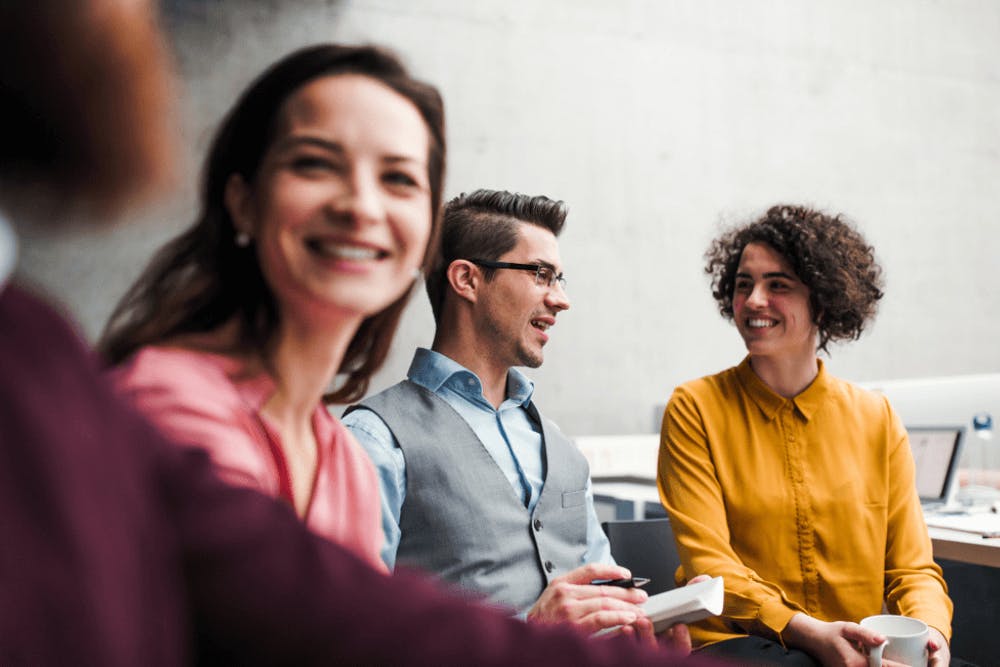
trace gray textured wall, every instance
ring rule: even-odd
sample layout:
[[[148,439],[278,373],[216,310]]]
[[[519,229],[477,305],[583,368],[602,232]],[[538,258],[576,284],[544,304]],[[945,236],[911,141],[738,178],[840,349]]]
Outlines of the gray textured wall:
[[[62,298],[92,337],[154,248],[190,221],[199,157],[218,119],[242,87],[266,65],[297,46],[324,40],[382,43],[396,48],[419,76],[440,86],[448,107],[450,157],[447,196],[482,186],[546,194],[568,201],[572,213],[561,243],[574,306],[553,330],[545,366],[533,372],[540,406],[572,434],[650,430],[654,405],[665,401],[675,384],[738,363],[744,350],[735,330],[716,315],[701,268],[701,254],[721,222],[743,220],[778,200],[804,202],[851,215],[875,245],[887,271],[888,289],[878,321],[858,343],[834,348],[830,366],[840,376],[858,380],[1000,371],[1000,300],[995,284],[1000,228],[1000,4],[990,0],[844,0],[821,2],[522,0],[384,0],[357,2],[234,0],[172,0],[166,9],[184,83],[185,167],[177,194],[127,227],[59,239],[27,239],[21,271]],[[393,356],[373,388],[382,388],[403,375],[414,345],[428,345],[433,330],[429,310],[421,293],[406,316]]]

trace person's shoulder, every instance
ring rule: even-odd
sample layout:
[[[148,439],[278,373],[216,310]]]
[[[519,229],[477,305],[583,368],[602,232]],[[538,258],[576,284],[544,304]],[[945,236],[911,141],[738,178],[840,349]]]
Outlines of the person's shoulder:
[[[179,347],[151,345],[141,348],[128,359],[111,372],[116,383],[133,387],[154,384],[165,385],[197,386],[216,388],[220,385],[231,384],[232,361],[220,355]]]
[[[9,284],[0,290],[0,365],[3,369],[2,386],[8,406],[20,404],[40,407],[58,405],[62,411],[71,408],[63,401],[71,401],[74,407],[85,406],[101,410],[114,401],[108,401],[106,381],[101,375],[97,359],[71,321],[43,299],[14,284]],[[18,402],[12,402],[12,395],[16,396]]]
[[[862,440],[870,445],[884,440],[899,445],[906,443],[906,431],[903,423],[886,395],[881,392],[863,387],[849,381],[838,378],[830,378],[829,390],[823,404],[825,418],[832,419],[837,422],[854,424],[869,435]]]
[[[50,404],[60,404],[53,396],[73,396],[83,394],[78,400],[97,403],[105,399],[106,380],[102,376],[99,361],[71,319],[62,314],[59,307],[15,284],[7,284],[0,292],[0,363],[4,373],[4,384],[9,391],[21,391],[27,396],[49,396]],[[38,388],[37,395],[27,388],[32,384]]]
[[[408,378],[399,381],[371,395],[367,398],[376,398],[397,397],[401,395],[414,394],[420,393],[424,391],[429,391],[425,386]]]
[[[0,289],[0,320],[4,325],[5,337],[14,336],[31,342],[33,347],[41,345],[54,339],[62,339],[73,343],[72,348],[83,348],[82,338],[65,313],[60,312],[57,307],[16,284],[9,284]]]
[[[831,394],[844,404],[853,412],[859,412],[868,414],[879,413],[886,413],[890,408],[888,399],[883,393],[865,388],[850,381],[832,376],[828,376],[829,389]]]
[[[684,382],[674,389],[674,398],[683,397],[694,399],[704,398],[728,394],[736,390],[739,385],[737,374],[738,367],[731,367],[723,371]]]
[[[35,318],[42,318],[62,321],[63,319],[51,305],[24,288],[16,284],[9,284],[0,288],[0,308],[12,314],[21,314]]]
[[[148,346],[141,349],[122,365],[111,372],[111,377],[119,394],[134,406],[174,441],[206,449],[229,481],[264,489],[270,493],[276,493],[270,464],[269,443],[258,419],[260,402],[273,384],[264,376],[243,378],[239,374],[240,360],[224,355],[174,347]]]
[[[406,405],[413,400],[434,393],[409,379],[405,379],[386,388],[367,396],[358,402],[345,408],[341,417],[345,424],[349,425],[357,423],[374,421],[383,422],[382,413],[388,409]]]
[[[241,393],[233,377],[238,373],[239,361],[222,355],[177,347],[161,346],[148,346],[139,349],[132,357],[110,371],[109,376],[117,391],[147,412],[171,412],[182,411],[228,418],[232,413],[245,411],[247,400]]]
[[[396,446],[392,432],[378,413],[362,404],[357,404],[349,407],[339,419],[343,427],[358,444],[365,450],[369,452],[386,448],[392,448]]]

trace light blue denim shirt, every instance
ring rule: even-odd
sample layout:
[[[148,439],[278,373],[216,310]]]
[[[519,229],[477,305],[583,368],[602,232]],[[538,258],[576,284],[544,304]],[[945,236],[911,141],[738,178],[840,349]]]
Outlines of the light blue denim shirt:
[[[432,391],[450,405],[468,423],[520,497],[526,498],[529,511],[535,507],[544,484],[545,474],[541,432],[525,410],[533,394],[533,382],[514,368],[508,372],[507,397],[497,410],[483,396],[481,382],[476,375],[445,355],[418,347],[408,372],[408,379]],[[371,411],[360,409],[341,418],[372,459],[379,474],[385,541],[381,556],[390,570],[394,568],[400,537],[399,519],[406,492],[406,473],[404,456],[394,436],[382,420]],[[613,563],[609,544],[596,515],[589,479],[586,489],[587,517],[587,548],[580,565],[592,562]]]

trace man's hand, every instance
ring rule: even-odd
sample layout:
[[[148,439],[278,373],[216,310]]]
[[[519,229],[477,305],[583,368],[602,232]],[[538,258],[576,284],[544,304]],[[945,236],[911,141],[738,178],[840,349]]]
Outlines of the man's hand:
[[[627,578],[632,576],[628,570],[619,566],[593,563],[575,569],[552,580],[527,614],[527,619],[534,622],[555,623],[564,622],[574,624],[589,633],[617,626],[630,626],[621,629],[623,634],[631,634],[648,641],[655,642],[651,624],[639,607],[649,597],[641,589],[591,585],[591,580]]]

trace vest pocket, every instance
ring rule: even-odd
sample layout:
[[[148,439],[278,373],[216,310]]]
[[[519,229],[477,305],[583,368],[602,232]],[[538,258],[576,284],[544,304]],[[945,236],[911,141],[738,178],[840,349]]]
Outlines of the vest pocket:
[[[577,491],[567,491],[562,493],[562,507],[565,508],[580,506],[584,504],[586,499],[586,489],[582,489]]]

